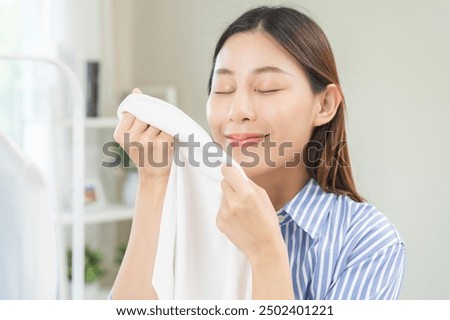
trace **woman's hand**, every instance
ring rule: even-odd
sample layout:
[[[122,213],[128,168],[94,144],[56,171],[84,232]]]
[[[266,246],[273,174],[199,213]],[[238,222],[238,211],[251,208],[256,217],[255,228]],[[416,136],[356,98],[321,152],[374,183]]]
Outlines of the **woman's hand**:
[[[164,200],[173,156],[173,138],[160,130],[141,121],[129,113],[124,113],[114,133],[114,138],[128,154],[138,168],[140,179],[136,197],[135,210],[129,239],[126,252],[113,287],[112,294],[113,299],[159,299],[152,283]],[[134,89],[132,93],[141,93],[140,89]]]
[[[286,251],[275,210],[266,191],[250,180],[246,181],[242,175],[234,167],[222,166],[222,173],[224,177],[221,183],[223,193],[221,205],[217,217],[217,225],[220,231],[224,233],[235,245],[243,251],[251,262],[282,251]]]
[[[114,138],[127,153],[138,169],[139,175],[141,180],[153,179],[154,180],[161,178],[166,181],[168,178],[173,157],[173,137],[157,128],[147,124],[138,119],[130,113],[125,112],[114,132]],[[135,88],[132,93],[142,93],[139,89]]]
[[[294,294],[287,250],[281,233],[277,217],[267,192],[250,180],[246,181],[234,167],[223,166],[222,171],[224,178],[222,182],[223,197],[217,217],[217,226],[232,242],[246,254],[252,268],[252,298],[268,300],[294,299]]]

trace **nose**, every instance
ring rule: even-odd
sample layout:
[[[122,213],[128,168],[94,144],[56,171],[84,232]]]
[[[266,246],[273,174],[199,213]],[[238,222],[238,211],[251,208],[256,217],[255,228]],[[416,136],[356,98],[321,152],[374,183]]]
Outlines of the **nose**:
[[[244,92],[237,90],[231,102],[229,111],[227,116],[230,121],[237,123],[242,123],[246,121],[252,121],[256,119],[256,112],[253,105],[252,101],[249,95]]]

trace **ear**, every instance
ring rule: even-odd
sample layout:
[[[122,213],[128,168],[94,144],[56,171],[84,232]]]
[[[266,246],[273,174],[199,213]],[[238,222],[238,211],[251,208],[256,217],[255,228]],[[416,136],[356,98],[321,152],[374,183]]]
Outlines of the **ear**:
[[[317,95],[317,104],[316,113],[313,125],[317,127],[327,123],[331,121],[334,117],[337,111],[342,100],[342,96],[340,91],[335,84],[329,84],[324,91]]]

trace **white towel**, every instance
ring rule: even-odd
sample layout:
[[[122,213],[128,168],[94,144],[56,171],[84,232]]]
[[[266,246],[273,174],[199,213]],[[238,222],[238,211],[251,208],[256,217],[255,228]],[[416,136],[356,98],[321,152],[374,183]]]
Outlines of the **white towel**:
[[[216,216],[220,205],[222,194],[220,183],[222,179],[221,166],[227,161],[237,168],[246,177],[242,168],[223,151],[197,123],[175,106],[161,100],[142,94],[131,94],[120,105],[118,111],[119,119],[123,112],[129,112],[141,120],[177,138],[180,143],[194,141],[199,144],[194,148],[180,146],[175,154],[170,173],[164,204],[153,279],[153,284],[160,299],[251,299],[251,269],[246,256],[216,227]],[[208,165],[217,161],[217,166]]]

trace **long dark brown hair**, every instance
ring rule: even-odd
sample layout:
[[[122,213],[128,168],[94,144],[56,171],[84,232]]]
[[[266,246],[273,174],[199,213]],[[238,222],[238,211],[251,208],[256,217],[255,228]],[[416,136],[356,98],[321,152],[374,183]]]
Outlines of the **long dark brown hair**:
[[[274,39],[289,53],[295,58],[306,74],[312,91],[316,94],[322,92],[330,84],[336,84],[344,98],[340,87],[336,65],[330,44],[321,28],[310,18],[304,14],[294,9],[285,7],[268,7],[264,6],[248,10],[232,23],[228,27],[221,36],[214,51],[212,68],[210,74],[208,84],[208,94],[210,94],[215,63],[218,54],[228,38],[237,33],[243,32],[260,31],[269,35]],[[327,123],[314,129],[310,140],[303,150],[305,166],[310,177],[315,179],[324,191],[347,195],[357,202],[366,201],[357,193],[351,170],[349,155],[346,141],[345,118],[345,100],[343,98],[333,119]]]

